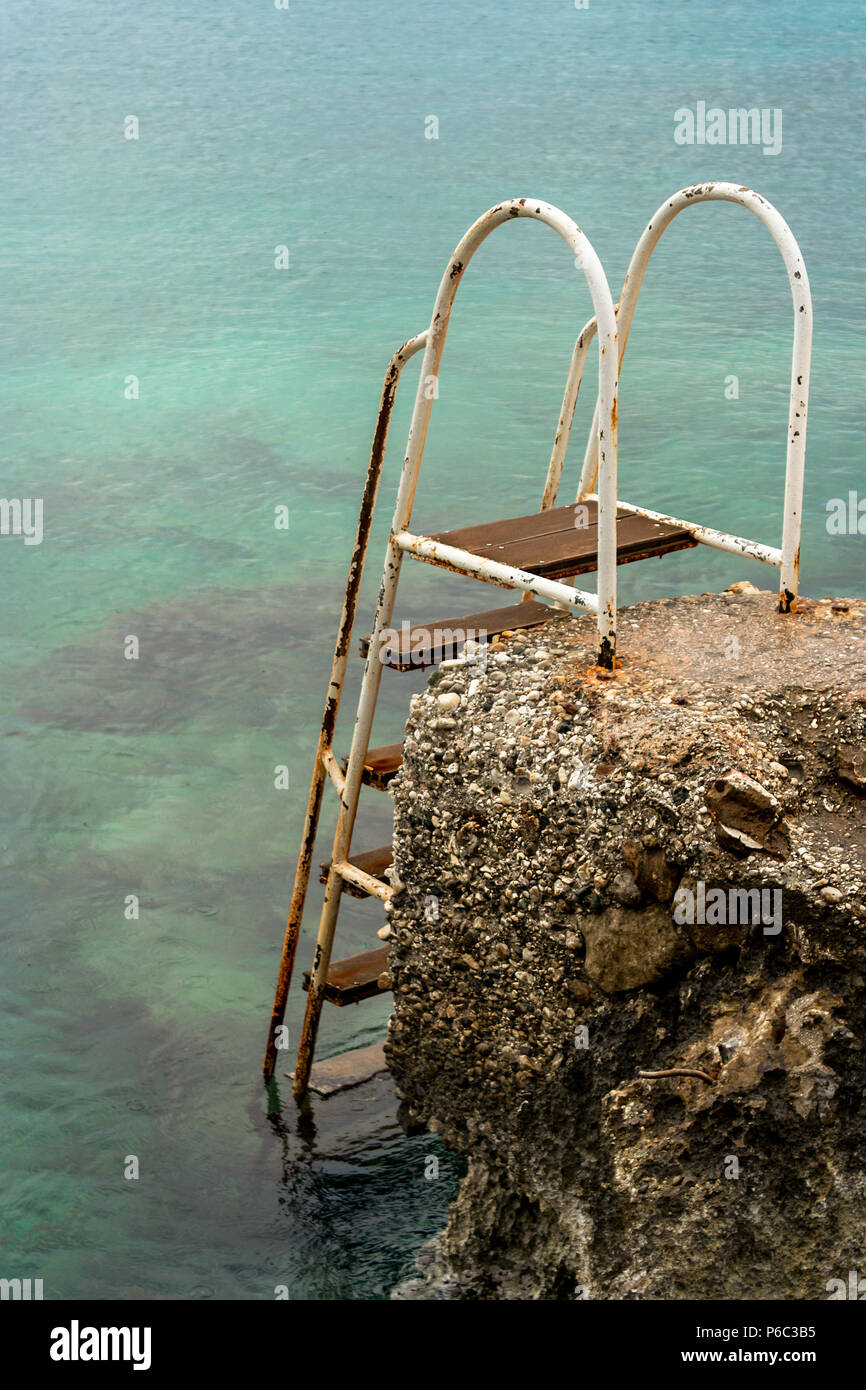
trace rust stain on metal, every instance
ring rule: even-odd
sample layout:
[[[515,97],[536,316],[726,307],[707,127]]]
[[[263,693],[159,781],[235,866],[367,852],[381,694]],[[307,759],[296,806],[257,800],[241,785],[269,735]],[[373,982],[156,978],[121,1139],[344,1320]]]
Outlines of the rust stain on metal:
[[[604,671],[614,671],[615,649],[614,643],[608,636],[602,638],[599,648],[597,666]]]

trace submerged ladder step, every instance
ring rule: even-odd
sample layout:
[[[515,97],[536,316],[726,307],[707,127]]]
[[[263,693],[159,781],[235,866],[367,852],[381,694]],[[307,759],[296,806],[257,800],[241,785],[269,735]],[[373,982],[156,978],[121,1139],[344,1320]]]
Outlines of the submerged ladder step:
[[[385,872],[393,862],[392,846],[388,844],[372,850],[365,851],[349,856],[347,863],[378,880],[387,886]],[[344,879],[344,890],[359,898],[365,898],[370,895],[359,885]],[[330,860],[320,866],[320,883],[326,883],[331,866]]]
[[[440,621],[400,627],[388,643],[383,664],[392,669],[403,671],[418,670],[454,658],[460,653],[467,638],[480,642],[506,631],[524,630],[541,625],[552,617],[554,610],[547,605],[532,600],[479,613]],[[365,659],[369,653],[370,639],[368,635],[360,639],[360,653]]]
[[[402,742],[369,749],[364,765],[362,783],[384,791],[402,763]],[[348,760],[345,756],[342,761],[343,772],[345,773]]]
[[[461,549],[481,558],[490,559],[548,578],[561,579],[597,570],[598,542],[598,502],[589,500],[521,517],[500,520],[429,535],[428,539]],[[617,564],[623,564],[695,546],[699,543],[686,527],[660,522],[619,508],[617,514]]]
[[[380,948],[360,953],[344,959],[331,962],[324,994],[325,999],[338,1006],[354,1003],[387,991],[380,987],[379,979],[387,969],[389,949],[386,945]],[[308,992],[310,983],[310,971],[305,971],[303,977],[303,989]]]

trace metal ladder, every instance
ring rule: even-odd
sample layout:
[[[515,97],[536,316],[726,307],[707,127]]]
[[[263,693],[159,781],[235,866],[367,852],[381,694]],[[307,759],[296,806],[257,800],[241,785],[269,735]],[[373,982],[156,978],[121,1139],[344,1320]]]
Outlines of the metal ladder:
[[[704,543],[781,569],[780,611],[792,612],[796,601],[812,317],[808,279],[797,243],[781,216],[754,191],[723,182],[684,188],[661,206],[635,247],[619,304],[614,307],[602,266],[588,239],[570,218],[547,203],[526,199],[504,201],[484,214],[462,238],[442,277],[429,327],[398,349],[386,370],[319,736],[263,1068],[268,1083],[275,1068],[311,869],[323,791],[329,779],[339,795],[340,805],[312,968],[305,978],[308,997],[293,1083],[296,1098],[307,1093],[323,1003],[354,1003],[386,989],[387,946],[331,964],[332,944],[343,891],[388,901],[393,891],[384,875],[391,861],[390,845],[352,856],[351,842],[362,784],[384,789],[402,762],[400,744],[370,750],[370,737],[383,667],[414,669],[450,658],[467,629],[490,634],[540,625],[555,610],[596,614],[598,668],[612,670],[616,659],[616,566]],[[788,270],[795,314],[782,547],[777,549],[617,500],[617,380],[644,272],[662,232],[685,206],[708,200],[731,201],[754,212],[773,234]],[[565,241],[587,279],[595,312],[575,342],[539,513],[426,536],[408,530],[452,305],[466,266],[482,241],[498,226],[517,217],[530,217],[550,225]],[[342,767],[333,750],[335,727],[396,390],[404,365],[423,348],[424,355],[372,631],[362,644],[365,665],[350,752]],[[390,627],[403,555],[524,594],[522,603],[463,618],[403,628],[398,639]],[[555,507],[587,351],[598,336],[598,395],[575,505]],[[597,595],[561,582],[597,570]]]

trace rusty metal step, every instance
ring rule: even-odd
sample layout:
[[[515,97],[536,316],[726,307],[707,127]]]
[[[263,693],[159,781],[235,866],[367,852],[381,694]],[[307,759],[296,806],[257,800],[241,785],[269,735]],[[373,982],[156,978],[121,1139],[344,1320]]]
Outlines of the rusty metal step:
[[[388,644],[388,656],[383,664],[398,671],[418,670],[456,657],[467,638],[479,642],[507,631],[523,630],[541,625],[553,616],[554,610],[549,606],[533,601],[527,601],[478,613],[436,622],[419,624],[395,630],[395,639]],[[369,651],[370,637],[366,636],[360,639],[360,653],[365,659]]]
[[[362,783],[383,791],[402,764],[402,742],[370,749],[367,755],[362,776]],[[342,761],[342,769],[345,774],[348,758],[344,757]]]
[[[346,1006],[387,991],[379,986],[379,979],[387,969],[389,949],[387,945],[380,948],[335,961],[330,964],[324,996],[326,1000],[338,1006]],[[310,971],[305,971],[303,977],[303,989],[308,992],[310,983]]]
[[[525,516],[481,524],[430,535],[430,539],[549,578],[565,578],[597,570],[598,543],[597,502],[588,501]],[[687,528],[655,521],[620,509],[617,515],[617,564],[623,564],[696,546],[698,542]]]
[[[392,846],[388,844],[374,849],[351,855],[347,862],[357,868],[386,884],[385,871],[393,862]],[[358,885],[345,880],[344,887],[345,891],[358,898],[366,898],[370,895]],[[326,884],[331,865],[330,860],[320,866],[320,882]]]

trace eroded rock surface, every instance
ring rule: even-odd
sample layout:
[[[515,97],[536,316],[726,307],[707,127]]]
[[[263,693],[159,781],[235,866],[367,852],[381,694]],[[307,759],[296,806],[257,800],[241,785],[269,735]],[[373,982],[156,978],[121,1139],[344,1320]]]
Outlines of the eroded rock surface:
[[[771,594],[747,590],[638,605],[620,614],[622,668],[609,680],[595,676],[592,622],[555,617],[543,628],[493,644],[485,667],[446,663],[413,703],[395,795],[395,895],[390,912],[395,1009],[386,1052],[409,1121],[426,1124],[468,1159],[468,1172],[447,1228],[401,1296],[503,1298],[827,1298],[827,1281],[866,1266],[866,786],[866,603],[854,600],[804,602],[798,615],[780,616]]]

